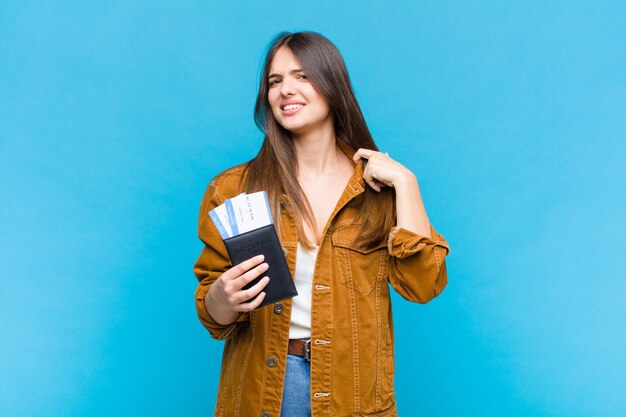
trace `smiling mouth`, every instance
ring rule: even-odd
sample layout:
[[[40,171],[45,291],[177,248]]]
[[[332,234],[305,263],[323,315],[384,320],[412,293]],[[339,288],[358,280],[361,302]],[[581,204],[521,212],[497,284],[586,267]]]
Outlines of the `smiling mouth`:
[[[289,104],[283,107],[282,108],[283,111],[287,111],[291,110],[298,109],[304,106],[304,104]]]

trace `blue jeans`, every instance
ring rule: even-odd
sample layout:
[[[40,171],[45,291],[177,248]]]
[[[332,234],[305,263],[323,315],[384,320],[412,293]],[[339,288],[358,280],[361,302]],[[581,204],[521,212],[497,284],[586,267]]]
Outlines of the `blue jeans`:
[[[310,406],[310,362],[300,356],[288,354],[287,359],[286,372],[280,417],[310,417],[311,413]]]

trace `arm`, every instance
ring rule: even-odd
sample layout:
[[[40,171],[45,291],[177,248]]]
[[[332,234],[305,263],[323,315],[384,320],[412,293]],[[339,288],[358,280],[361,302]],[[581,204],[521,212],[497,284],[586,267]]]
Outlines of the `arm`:
[[[202,323],[209,331],[212,337],[221,340],[233,337],[238,329],[249,320],[249,312],[258,306],[264,298],[265,292],[260,292],[270,280],[265,277],[249,289],[243,290],[244,286],[267,270],[267,264],[263,262],[262,256],[252,258],[232,267],[224,244],[208,213],[212,209],[220,204],[221,200],[215,187],[210,184],[204,196],[200,211],[198,231],[198,235],[205,245],[199,257],[194,266],[194,273],[200,282],[195,293],[196,307],[199,318]]]
[[[389,267],[389,280],[393,288],[407,300],[423,303],[427,302],[441,293],[447,283],[445,257],[450,249],[444,238],[435,231],[428,219],[419,188],[417,179],[412,172],[385,154],[360,148],[354,156],[355,160],[361,157],[368,158],[368,163],[364,173],[364,179],[372,188],[379,192],[383,186],[395,187],[397,224],[390,232],[388,240],[388,248],[390,256]]]
[[[449,246],[443,237],[437,233],[428,220],[416,177],[407,169],[395,182],[397,223],[389,235],[388,246],[390,257],[389,280],[395,290],[407,300],[423,303],[427,302],[441,293],[447,283],[447,275],[445,263],[445,257],[449,251]]]
[[[232,320],[230,324],[222,324],[213,318],[209,313],[205,300],[212,285],[223,272],[230,268],[230,261],[225,247],[217,230],[210,219],[208,212],[222,203],[212,183],[206,191],[201,205],[198,226],[198,237],[203,241],[205,245],[193,268],[199,283],[195,292],[195,301],[197,313],[201,322],[210,333],[213,338],[221,340],[227,339],[233,336],[239,326],[249,320],[249,313],[238,313]]]

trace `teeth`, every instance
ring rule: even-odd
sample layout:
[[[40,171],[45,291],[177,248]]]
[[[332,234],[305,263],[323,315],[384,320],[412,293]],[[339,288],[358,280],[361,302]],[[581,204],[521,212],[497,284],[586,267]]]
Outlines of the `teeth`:
[[[284,110],[290,110],[302,107],[304,105],[300,104],[290,104],[286,106],[285,105]]]

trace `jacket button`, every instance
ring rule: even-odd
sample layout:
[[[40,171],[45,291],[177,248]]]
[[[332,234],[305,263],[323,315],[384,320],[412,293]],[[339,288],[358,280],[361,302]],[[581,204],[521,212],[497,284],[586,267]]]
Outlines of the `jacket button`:
[[[273,310],[275,314],[281,314],[283,312],[284,308],[283,304],[280,303],[276,303]]]
[[[262,411],[260,415],[260,417],[270,417],[270,413],[266,411]]]
[[[266,363],[268,367],[272,368],[276,366],[277,365],[277,361],[275,357],[271,357],[267,359]]]

